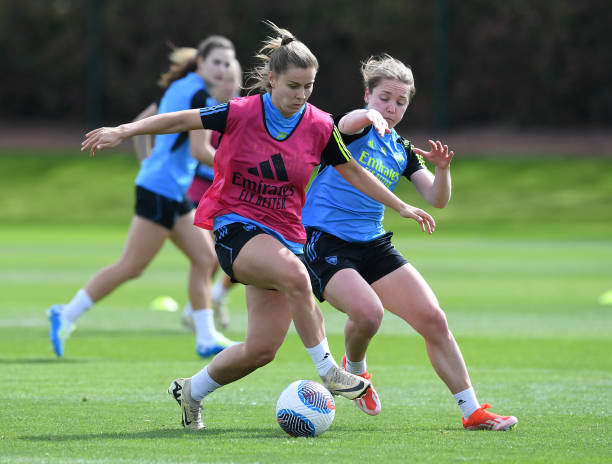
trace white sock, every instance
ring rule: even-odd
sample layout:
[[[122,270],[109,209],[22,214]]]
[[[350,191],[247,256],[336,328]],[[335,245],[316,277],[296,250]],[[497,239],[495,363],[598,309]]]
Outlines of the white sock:
[[[211,290],[211,299],[213,300],[220,301],[224,299],[226,295],[228,290],[223,286],[223,281],[224,281],[223,277],[220,277],[214,284]]]
[[[457,403],[461,410],[463,417],[467,420],[480,406],[478,403],[473,387],[469,387],[469,388],[453,395]]]
[[[352,374],[361,375],[367,371],[366,358],[365,355],[362,361],[353,361],[349,360],[347,355],[346,360],[346,370]]]
[[[80,289],[75,295],[71,301],[63,307],[62,312],[62,317],[69,321],[69,322],[73,323],[84,313],[93,306],[94,303],[84,289]]]
[[[188,300],[184,307],[183,312],[185,314],[191,314],[193,313],[193,309],[190,301]]]
[[[200,401],[215,390],[222,386],[212,379],[208,373],[207,366],[191,377],[191,396],[195,401]]]
[[[328,344],[327,338],[325,338],[319,344],[315,346],[310,348],[306,348],[306,350],[310,356],[314,363],[317,369],[318,373],[322,376],[326,374],[332,367],[337,366],[337,364],[334,359],[330,352]]]
[[[206,308],[207,309],[193,310],[192,314],[195,328],[196,338],[196,344],[205,347],[209,347],[215,344],[215,339],[216,329],[214,323],[214,314],[212,309]]]

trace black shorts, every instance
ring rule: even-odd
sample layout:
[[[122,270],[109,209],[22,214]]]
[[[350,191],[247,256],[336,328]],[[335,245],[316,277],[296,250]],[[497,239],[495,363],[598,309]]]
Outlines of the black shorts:
[[[234,261],[245,244],[253,237],[260,234],[266,234],[267,232],[256,225],[237,222],[218,228],[214,231],[215,241],[215,248],[219,263],[224,272],[230,277],[232,282],[239,282],[234,279],[232,267]]]
[[[185,196],[181,202],[170,199],[140,186],[136,186],[135,197],[136,197],[135,212],[136,215],[150,220],[170,230],[173,228],[179,216],[187,214],[194,208],[192,202]]]
[[[346,268],[355,269],[369,285],[409,262],[395,249],[391,242],[392,231],[378,238],[367,242],[349,242],[335,236],[314,228],[307,228],[307,241],[304,248],[305,253],[302,258],[308,270],[314,294],[320,301],[324,301],[323,293],[328,282],[336,272]]]

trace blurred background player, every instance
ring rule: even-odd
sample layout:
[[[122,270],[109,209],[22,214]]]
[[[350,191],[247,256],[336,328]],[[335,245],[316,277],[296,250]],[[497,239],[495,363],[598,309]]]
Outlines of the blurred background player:
[[[215,131],[204,130],[208,133],[204,141],[204,148],[206,155],[203,160],[198,162],[193,180],[186,194],[196,207],[205,191],[210,187],[214,176],[213,163],[214,153],[219,143],[221,134]],[[221,81],[210,87],[209,92],[211,96],[207,100],[207,106],[213,106],[226,102],[235,97],[239,96],[242,88],[242,69],[237,59],[232,60]],[[221,271],[211,290],[211,298],[215,323],[219,327],[223,329],[228,328],[230,321],[230,316],[226,304],[226,297],[229,289],[234,285],[229,277]],[[170,56],[171,63],[181,68],[188,62],[194,59],[197,53],[195,48],[182,47],[174,48]],[[149,135],[140,135],[133,138],[134,147],[138,157],[141,161],[151,154],[153,143],[153,137]],[[181,319],[183,324],[191,330],[195,330],[192,305],[189,300],[184,307]],[[158,113],[158,103],[153,102],[134,119],[138,120]],[[161,80],[160,85],[165,84]]]
[[[240,95],[243,80],[242,69],[238,60],[233,60],[222,82],[210,90],[212,95],[208,107],[227,102]],[[230,317],[226,302],[227,293],[234,284],[228,275],[221,271],[214,284],[211,291],[211,298],[216,324],[221,328],[228,328],[230,321]],[[196,169],[196,173],[187,194],[197,208],[201,198],[212,183],[214,173],[212,165],[200,162]],[[188,302],[183,311],[182,321],[185,326],[193,330],[192,305]],[[219,145],[221,134],[216,131],[211,131],[210,145],[214,151]]]
[[[382,320],[385,308],[403,319],[424,337],[431,364],[452,393],[463,414],[463,424],[466,429],[506,430],[518,423],[514,416],[502,416],[485,411],[491,406],[478,404],[461,352],[447,324],[446,317],[430,287],[420,274],[391,244],[392,232],[386,233],[383,227],[384,206],[353,187],[328,166],[322,165],[307,194],[303,215],[308,237],[304,255],[310,275],[314,293],[320,301],[325,300],[349,316],[345,326],[345,353],[342,363],[349,372],[371,379],[366,363],[366,351]],[[400,61],[386,54],[363,62],[361,70],[365,87],[365,108],[352,111],[337,119],[338,128],[348,149],[362,166],[373,171],[390,190],[394,190],[402,175],[410,180],[424,199],[434,207],[444,208],[451,197],[450,163],[454,153],[439,141],[429,141],[430,151],[418,149],[397,134],[394,128],[402,119],[415,90],[412,71]],[[358,407],[370,415],[377,415],[381,409],[380,400],[373,386],[363,397],[355,400]],[[435,165],[435,176],[425,167],[421,157]]]
[[[136,199],[135,212],[122,256],[117,262],[101,270],[92,277],[83,289],[79,290],[67,305],[55,304],[48,310],[50,329],[49,336],[56,356],[63,356],[65,341],[74,326],[74,322],[93,305],[125,282],[141,275],[168,238],[186,255],[190,262],[188,294],[194,308],[193,315],[196,339],[196,352],[203,357],[212,356],[233,343],[215,329],[210,297],[211,279],[217,263],[210,234],[193,226],[194,214],[193,204],[185,194],[193,178],[198,159],[210,163],[211,151],[205,147],[210,139],[210,131],[199,130],[157,136],[150,156],[143,159],[136,181]],[[221,83],[235,56],[234,46],[230,40],[222,36],[210,36],[199,44],[196,55],[185,63],[172,63],[168,71],[161,76],[160,85],[167,88],[159,104],[159,113],[163,113],[205,106],[210,95],[207,89]]]

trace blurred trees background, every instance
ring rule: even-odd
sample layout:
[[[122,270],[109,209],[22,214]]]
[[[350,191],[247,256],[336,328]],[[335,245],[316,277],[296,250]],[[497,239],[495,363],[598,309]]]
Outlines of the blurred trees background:
[[[343,111],[362,104],[359,63],[370,55],[386,51],[413,67],[418,92],[403,122],[420,128],[457,128],[475,125],[547,128],[607,128],[612,121],[612,94],[607,85],[612,73],[612,37],[606,30],[612,23],[609,0],[502,0],[326,0],[279,1],[247,0],[0,0],[0,54],[2,61],[2,85],[0,89],[0,120],[27,120],[106,125],[129,120],[160,94],[155,80],[167,67],[168,42],[181,46],[196,46],[200,40],[212,33],[227,35],[234,41],[240,61],[247,70],[253,63],[252,57],[269,31],[260,21],[266,18],[290,30],[318,56],[321,67],[311,102],[330,112]]]

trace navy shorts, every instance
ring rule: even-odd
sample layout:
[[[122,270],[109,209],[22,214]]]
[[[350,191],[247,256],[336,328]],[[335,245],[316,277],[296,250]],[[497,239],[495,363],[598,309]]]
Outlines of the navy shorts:
[[[135,197],[136,195],[135,213],[136,215],[150,220],[172,231],[177,219],[181,216],[187,214],[194,208],[192,201],[185,196],[181,202],[170,199],[140,186],[136,186]]]
[[[334,274],[342,269],[349,268],[355,269],[367,283],[371,284],[390,273],[408,263],[408,262],[391,243],[392,232],[387,233],[379,238],[365,242],[349,242],[335,236],[314,228],[306,228],[307,240],[302,259],[308,270],[314,294],[320,301],[324,301],[323,293],[327,284]]]
[[[215,241],[215,248],[219,263],[224,272],[230,277],[232,282],[239,282],[234,279],[232,267],[234,261],[245,244],[252,238],[260,234],[268,233],[256,225],[238,222],[235,222],[219,228],[214,231]]]

